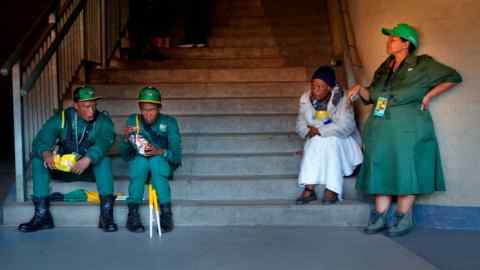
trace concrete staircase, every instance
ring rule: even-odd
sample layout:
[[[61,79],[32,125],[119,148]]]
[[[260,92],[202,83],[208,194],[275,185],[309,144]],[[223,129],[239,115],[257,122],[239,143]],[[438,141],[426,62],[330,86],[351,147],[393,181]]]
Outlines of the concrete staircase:
[[[300,0],[293,3],[287,0],[220,0],[208,48],[180,49],[167,49],[162,52],[171,58],[164,62],[138,61],[120,61],[117,68],[96,71],[89,76],[89,81],[105,99],[99,105],[100,109],[109,111],[115,123],[117,134],[122,130],[127,115],[137,111],[136,96],[140,88],[150,84],[161,89],[163,100],[163,113],[177,116],[183,137],[184,157],[183,165],[175,174],[175,179],[172,183],[175,220],[177,225],[292,225],[359,226],[365,224],[368,213],[368,206],[354,188],[354,178],[345,179],[345,202],[331,206],[324,206],[318,203],[297,207],[293,201],[300,191],[296,183],[299,169],[303,141],[294,133],[299,96],[309,88],[309,76],[316,66],[328,63],[331,52],[328,28],[323,1]],[[57,226],[96,226],[99,206],[81,204],[59,204],[52,207]],[[15,225],[30,218],[32,211],[31,203],[7,202],[4,211],[6,225]],[[113,168],[116,191],[128,193],[127,164],[113,151]],[[94,183],[64,183],[53,181],[52,191],[68,192],[76,188],[95,190]],[[115,214],[118,224],[125,225],[126,205],[120,202]]]

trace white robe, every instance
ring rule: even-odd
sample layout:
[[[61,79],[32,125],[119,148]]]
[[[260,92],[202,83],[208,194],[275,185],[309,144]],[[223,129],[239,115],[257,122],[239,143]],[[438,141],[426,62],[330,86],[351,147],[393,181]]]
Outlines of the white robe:
[[[328,189],[338,194],[338,198],[342,201],[344,176],[351,175],[356,167],[363,162],[363,156],[360,145],[361,141],[359,133],[356,126],[353,109],[344,96],[339,101],[337,104],[333,104],[333,97],[343,90],[337,87],[332,90],[332,96],[328,104],[327,109],[331,115],[332,123],[326,125],[314,118],[315,110],[310,101],[310,91],[304,93],[300,99],[300,108],[297,120],[297,133],[302,137],[306,139],[299,177],[299,186],[324,184]],[[321,136],[315,136],[311,138],[306,138],[308,131],[307,125],[313,126],[319,129]]]

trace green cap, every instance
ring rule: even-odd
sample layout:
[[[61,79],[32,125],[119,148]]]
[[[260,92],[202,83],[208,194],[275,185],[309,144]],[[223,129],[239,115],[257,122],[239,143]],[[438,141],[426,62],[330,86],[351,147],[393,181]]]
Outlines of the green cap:
[[[74,91],[73,98],[74,102],[90,101],[95,100],[101,99],[103,97],[99,97],[95,95],[95,91],[96,92],[94,88],[90,86],[79,86],[81,87],[77,87]]]
[[[157,104],[161,104],[161,97],[160,90],[154,87],[148,86],[141,89],[138,96],[138,102],[151,103]]]
[[[382,33],[389,36],[397,36],[402,38],[408,41],[417,48],[419,47],[418,33],[417,32],[414,28],[407,24],[398,24],[397,26],[392,29],[384,28],[382,28]]]

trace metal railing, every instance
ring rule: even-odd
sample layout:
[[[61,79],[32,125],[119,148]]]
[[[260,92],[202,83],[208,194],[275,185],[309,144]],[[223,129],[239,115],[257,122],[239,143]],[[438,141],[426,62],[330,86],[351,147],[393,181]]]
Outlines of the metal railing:
[[[334,53],[336,58],[342,60],[345,72],[348,88],[357,83],[363,85],[367,82],[364,69],[357,51],[355,37],[350,15],[348,8],[348,0],[328,0],[327,3],[329,17],[330,27],[334,44]]]
[[[32,152],[31,146],[33,139],[45,121],[56,111],[62,109],[62,101],[66,95],[75,77],[78,76],[86,62],[94,62],[106,68],[111,57],[118,46],[122,35],[126,28],[128,19],[128,0],[63,0],[54,2],[39,18],[34,25],[2,67],[0,71],[4,76],[11,76],[12,81],[14,124],[15,156],[16,201],[24,201],[26,197],[26,170],[31,160]],[[33,47],[26,41],[32,39],[33,32],[39,32],[40,27],[42,33]]]
[[[330,31],[332,36],[334,51],[334,56],[337,60],[341,60],[343,64],[343,70],[348,88],[356,84],[367,85],[368,81],[364,67],[361,62],[356,45],[355,37],[347,0],[327,0],[327,5],[330,27]],[[370,108],[362,105],[357,102],[354,105],[357,123],[360,130],[362,130],[363,124],[368,116]]]

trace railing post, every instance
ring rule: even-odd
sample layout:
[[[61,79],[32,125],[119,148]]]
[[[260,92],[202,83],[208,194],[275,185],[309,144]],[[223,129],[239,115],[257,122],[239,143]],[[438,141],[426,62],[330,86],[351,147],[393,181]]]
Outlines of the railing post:
[[[59,91],[60,80],[58,72],[59,61],[58,56],[59,52],[55,52],[52,57],[51,62],[52,60],[52,68],[50,76],[51,76],[52,82],[52,94],[54,97],[53,101],[54,113],[57,108],[58,110],[61,103],[61,96],[59,93],[62,91]],[[57,22],[57,14],[51,14],[49,17],[49,23],[52,24],[56,24]],[[54,41],[57,36],[57,28],[54,28],[51,32],[52,41],[53,39]]]
[[[26,198],[26,184],[24,174],[23,142],[22,119],[22,109],[21,76],[21,70],[20,61],[18,61],[12,68],[13,111],[14,119],[14,138],[15,160],[15,170],[16,192],[16,198],[18,202],[24,202]]]
[[[101,41],[102,61],[102,67],[105,68],[107,67],[108,54],[107,49],[107,15],[106,4],[106,0],[101,0],[101,19],[100,23],[101,31]]]

